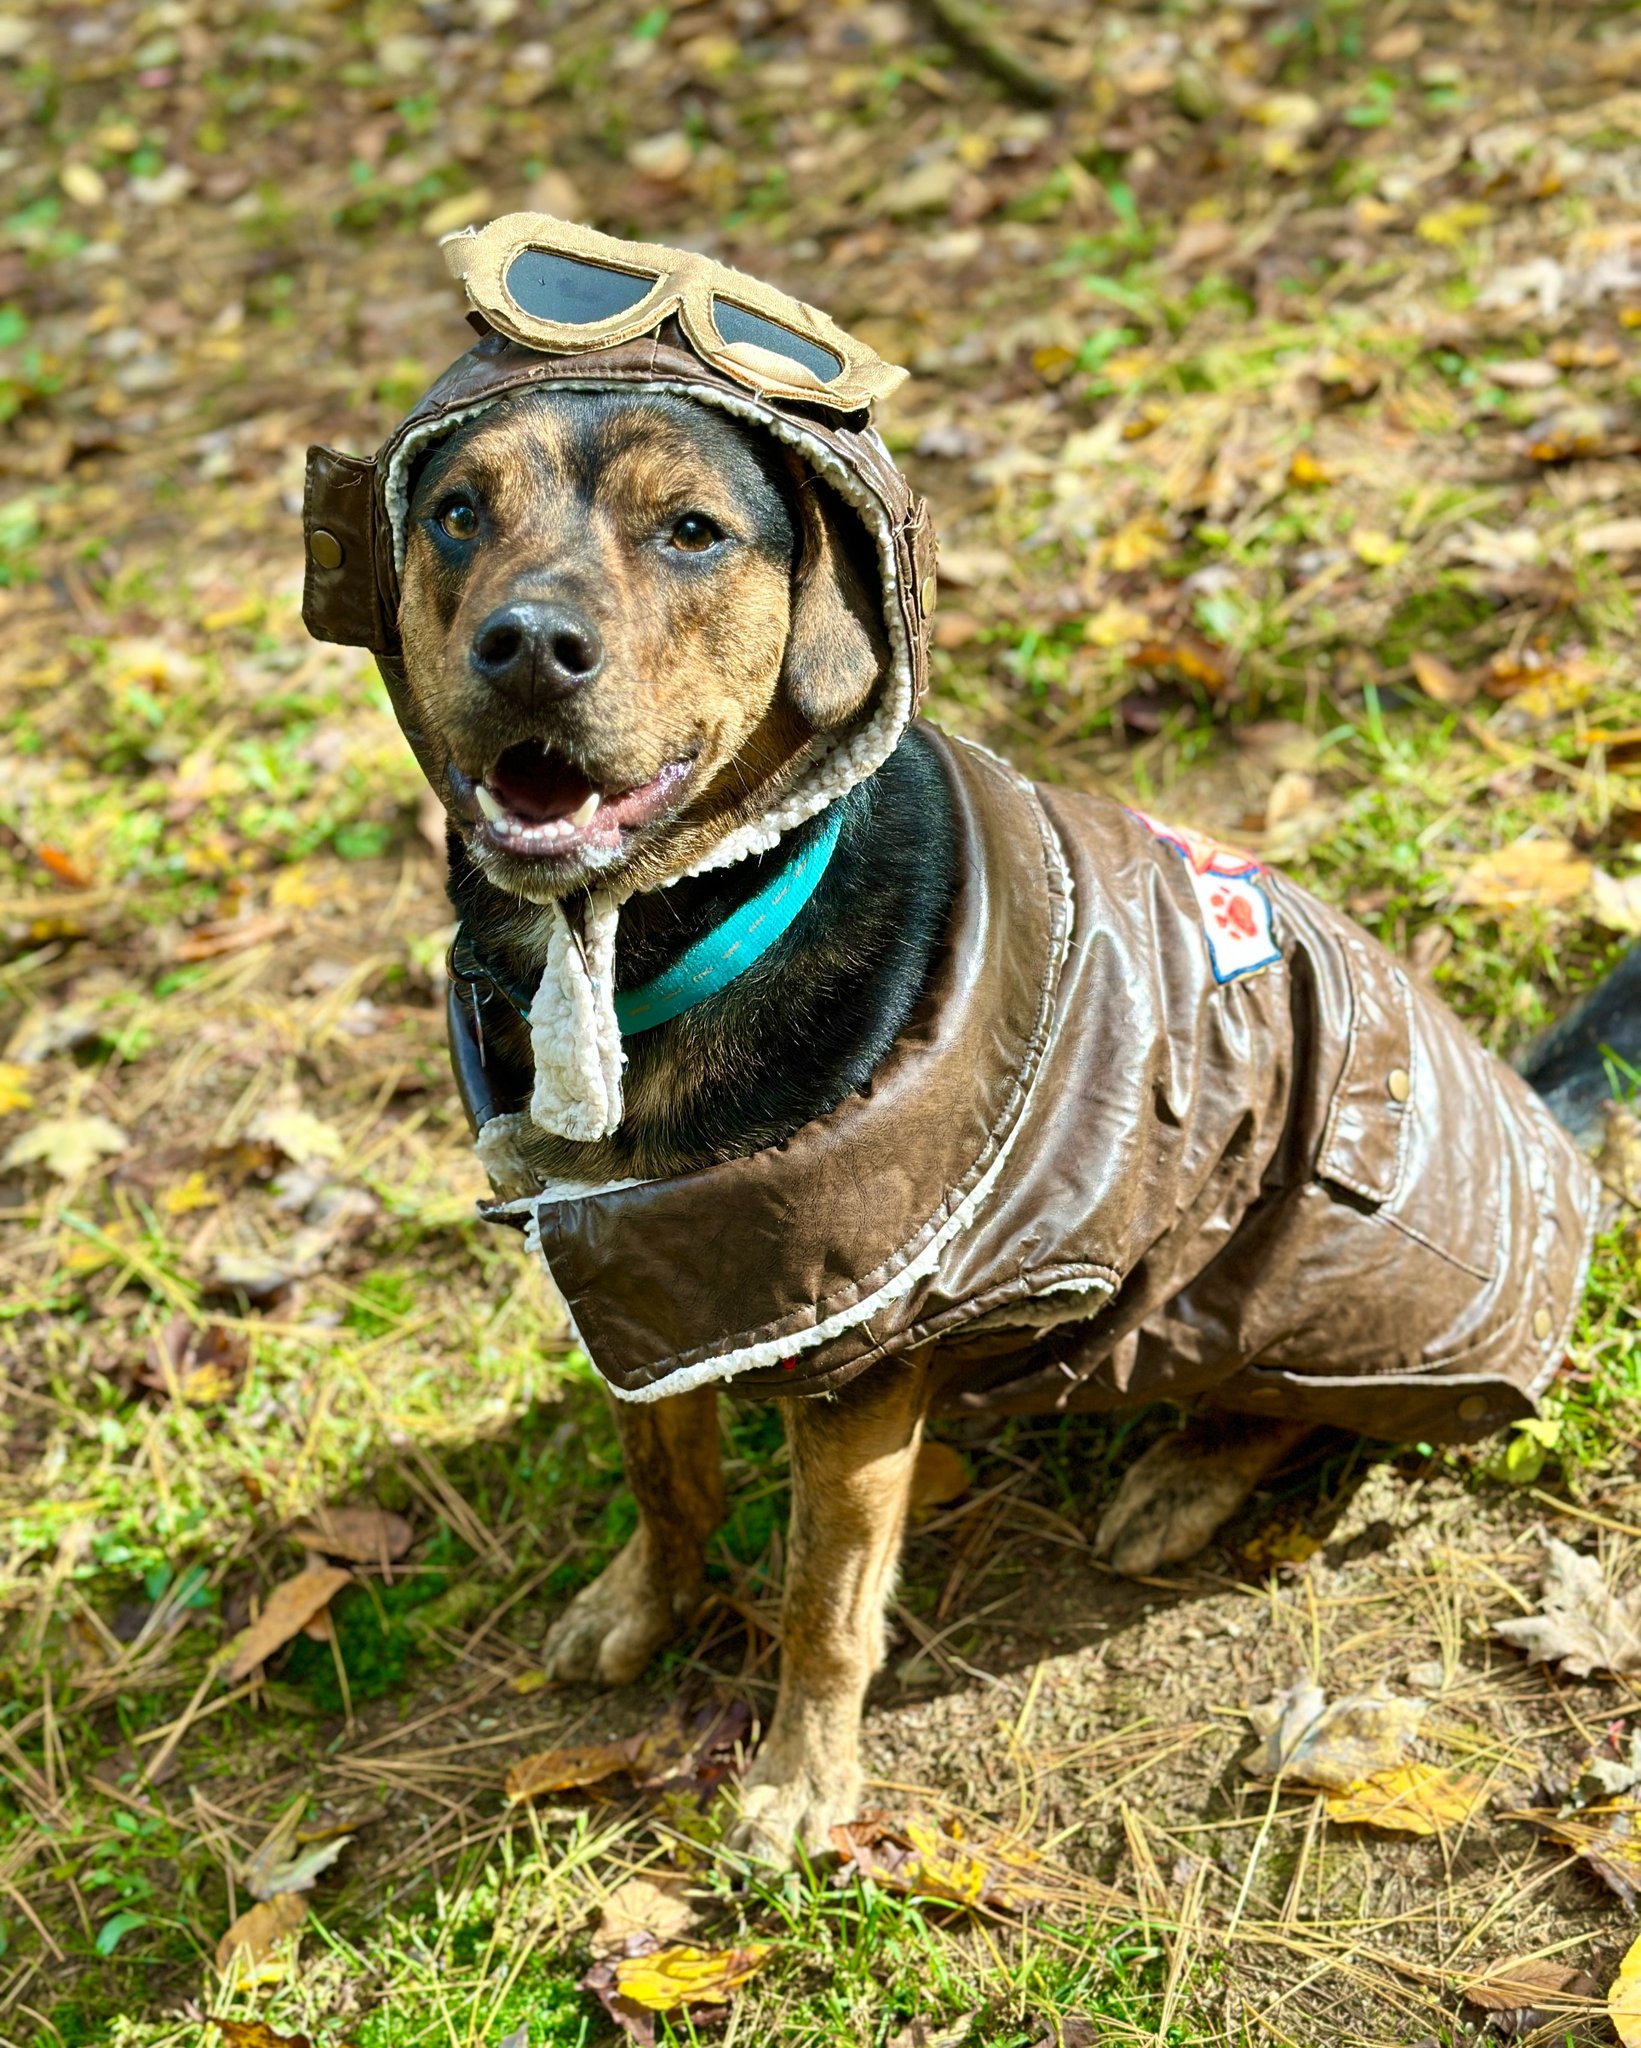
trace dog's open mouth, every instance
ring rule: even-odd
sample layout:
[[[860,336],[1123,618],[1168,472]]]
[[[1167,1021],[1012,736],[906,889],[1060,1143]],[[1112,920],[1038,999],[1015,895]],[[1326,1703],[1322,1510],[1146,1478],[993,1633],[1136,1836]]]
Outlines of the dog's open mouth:
[[[507,748],[481,779],[468,783],[469,809],[483,834],[498,850],[524,857],[554,857],[620,849],[622,831],[653,821],[670,807],[694,764],[691,757],[669,763],[645,783],[615,793],[602,790],[577,766],[555,750],[531,739]]]

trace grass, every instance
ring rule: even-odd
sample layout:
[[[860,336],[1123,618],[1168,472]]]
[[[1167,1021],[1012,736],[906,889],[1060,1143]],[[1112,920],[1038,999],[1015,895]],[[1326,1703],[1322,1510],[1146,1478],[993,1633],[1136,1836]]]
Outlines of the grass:
[[[1552,834],[1622,881],[1641,846],[1635,556],[1581,545],[1632,497],[1638,303],[1597,267],[1629,231],[1613,169],[1635,145],[1618,8],[1491,28],[1484,11],[1329,4],[1294,14],[1099,9],[1069,42],[1054,9],[1011,6],[996,23],[1068,83],[1052,117],[1022,107],[898,10],[681,9],[485,10],[483,23],[306,8],[32,29],[6,124],[18,191],[0,231],[0,679],[8,746],[0,839],[0,1149],[42,1121],[106,1117],[122,1146],[80,1174],[0,1165],[0,2043],[193,2044],[205,2013],[257,2015],[324,2048],[610,2042],[613,2026],[581,1984],[599,1904],[634,1869],[688,1871],[708,1940],[772,1945],[716,2039],[910,2047],[909,2029],[1025,2048],[1064,2037],[1204,2044],[1459,2039],[1466,1973],[1509,1952],[1565,1954],[1606,1982],[1628,1933],[1614,1902],[1506,1814],[1635,1708],[1633,1690],[1528,1672],[1490,1628],[1531,1601],[1545,1526],[1633,1573],[1641,1366],[1634,1214],[1611,1222],[1545,1423],[1463,1452],[1334,1443],[1282,1476],[1199,1571],[1143,1588],[1103,1579],[1085,1543],[1115,1474],[1166,1417],[957,1430],[974,1484],[916,1528],[868,1746],[881,1801],[1027,1840],[1057,1873],[1059,1903],[1025,1917],[963,1912],[820,1868],[771,1886],[729,1866],[721,1802],[502,1804],[505,1765],[533,1748],[630,1734],[702,1690],[771,1705],[786,1489],[777,1415],[724,1409],[732,1498],[699,1628],[616,1698],[534,1689],[541,1631],[631,1529],[610,1420],[560,1311],[512,1239],[472,1220],[480,1183],[447,1079],[440,1009],[448,913],[420,822],[421,785],[369,664],[301,633],[293,515],[305,442],[371,447],[464,339],[423,223],[483,182],[485,212],[524,202],[523,178],[569,180],[536,200],[651,239],[718,234],[730,258],[796,286],[917,368],[882,426],[935,508],[945,550],[932,709],[1046,779],[1109,788],[1258,848],[1429,969],[1488,1043],[1514,1052],[1621,953],[1585,895],[1464,903],[1458,880],[1498,847]],[[1330,1689],[1408,1688],[1437,1663],[1432,1754],[1495,1775],[1498,1796],[1459,1846],[1370,1838],[1244,1778],[1245,1706],[1308,1672]],[[287,1531],[315,1506],[352,1500],[408,1516],[415,1547],[335,1600],[333,1641],[299,1639],[254,1690],[212,1681],[220,1646],[303,1558]],[[212,1964],[258,1842],[294,1799],[311,1827],[354,1826],[279,1984],[238,1992]],[[154,1364],[177,1317],[238,1361],[196,1400]],[[626,146],[681,126],[696,154],[679,182],[636,174]],[[945,207],[903,217],[877,197],[928,164],[954,169]],[[303,1264],[310,1203],[326,1183],[364,1204]],[[1590,453],[1540,460],[1547,415],[1595,411]],[[1464,704],[1432,702],[1414,672],[1432,654],[1478,687]],[[1522,264],[1561,279],[1553,309],[1504,289]],[[281,1148],[297,1112],[323,1125],[317,1159]],[[193,181],[162,202],[133,186],[176,165]]]

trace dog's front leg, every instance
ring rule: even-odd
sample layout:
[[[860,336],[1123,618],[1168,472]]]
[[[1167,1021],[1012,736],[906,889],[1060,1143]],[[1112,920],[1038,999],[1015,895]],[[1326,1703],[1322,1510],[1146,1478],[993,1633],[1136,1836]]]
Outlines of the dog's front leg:
[[[608,1567],[578,1595],[550,1631],[544,1647],[544,1666],[549,1678],[593,1680],[610,1685],[632,1682],[648,1662],[692,1617],[702,1597],[705,1544],[724,1517],[725,1501],[717,1427],[716,1390],[710,1386],[645,1404],[614,1402],[627,1479],[636,1498],[639,1520],[635,1534]]]
[[[743,1790],[744,1815],[734,1845],[764,1860],[787,1864],[798,1850],[824,1850],[830,1827],[857,1814],[861,1784],[859,1737],[865,1692],[886,1651],[885,1611],[897,1564],[924,1410],[926,1376],[921,1366],[896,1363],[873,1367],[836,1397],[794,1398],[784,1407],[792,1467],[792,1505],[787,1573],[782,1614],[782,1659],[776,1714]]]

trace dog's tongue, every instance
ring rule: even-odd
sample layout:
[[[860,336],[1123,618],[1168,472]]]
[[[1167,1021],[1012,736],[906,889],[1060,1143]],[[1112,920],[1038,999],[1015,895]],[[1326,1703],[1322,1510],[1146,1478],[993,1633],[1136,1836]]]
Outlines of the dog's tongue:
[[[505,750],[486,779],[490,790],[511,814],[529,824],[549,823],[573,815],[594,791],[585,777],[563,758],[533,742],[525,742]]]

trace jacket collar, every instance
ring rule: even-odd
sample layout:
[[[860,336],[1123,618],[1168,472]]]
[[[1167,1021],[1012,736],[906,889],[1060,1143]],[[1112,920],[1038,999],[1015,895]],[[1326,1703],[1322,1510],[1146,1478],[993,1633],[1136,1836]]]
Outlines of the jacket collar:
[[[1059,843],[1029,784],[981,750],[932,734],[949,776],[957,831],[958,888],[948,934],[923,1001],[867,1089],[777,1146],[691,1174],[567,1199],[537,1198],[507,1207],[524,1212],[529,1240],[543,1255],[600,1372],[628,1398],[652,1398],[745,1373],[787,1373],[795,1391],[803,1382],[804,1356],[915,1286],[957,1240],[998,1177],[1049,1034],[1069,926],[1069,883]]]

